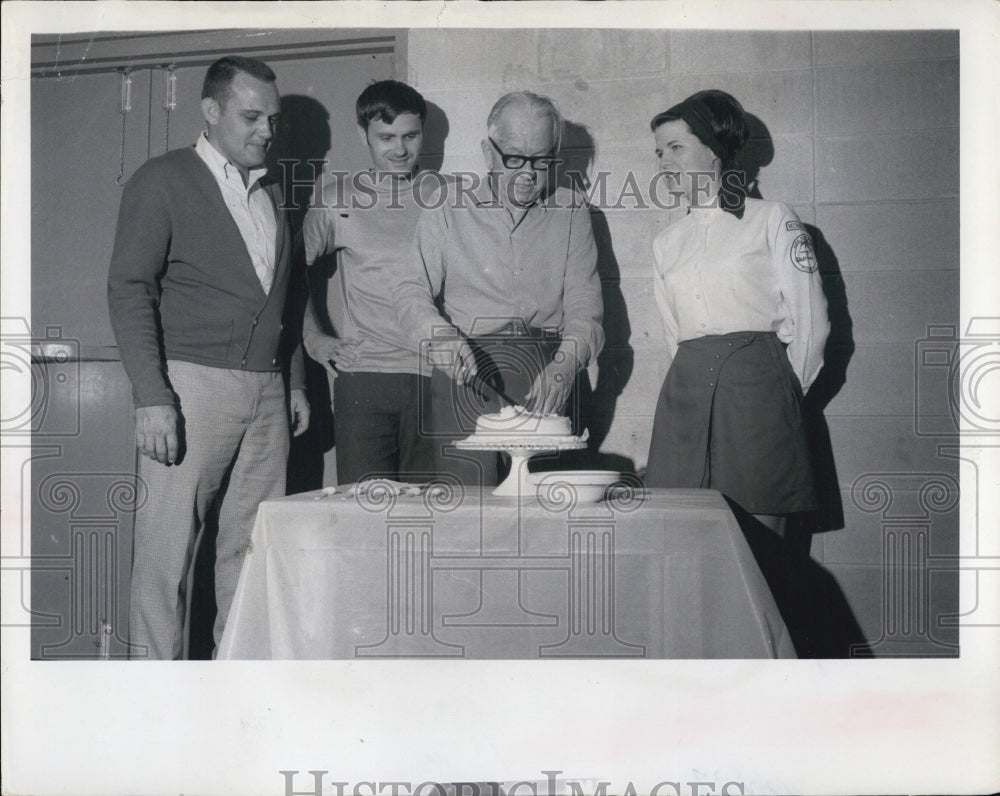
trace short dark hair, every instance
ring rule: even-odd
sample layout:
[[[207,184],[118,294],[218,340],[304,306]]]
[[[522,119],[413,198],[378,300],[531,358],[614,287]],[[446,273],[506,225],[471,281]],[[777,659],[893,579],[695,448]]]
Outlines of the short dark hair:
[[[393,80],[384,80],[370,83],[358,97],[356,103],[356,114],[358,125],[367,130],[371,120],[378,120],[391,125],[400,114],[409,113],[419,116],[422,126],[426,120],[427,114],[426,102],[421,94],[407,84]]]
[[[669,121],[684,120],[694,135],[720,158],[723,170],[729,169],[749,137],[749,124],[743,107],[733,96],[721,90],[711,89],[697,92],[671,108],[656,115],[649,125],[654,132],[658,127]]]
[[[204,79],[202,91],[202,99],[211,97],[220,104],[224,104],[231,92],[231,85],[236,75],[242,72],[264,82],[272,83],[276,82],[276,75],[267,64],[257,59],[238,56],[225,56],[211,64]]]

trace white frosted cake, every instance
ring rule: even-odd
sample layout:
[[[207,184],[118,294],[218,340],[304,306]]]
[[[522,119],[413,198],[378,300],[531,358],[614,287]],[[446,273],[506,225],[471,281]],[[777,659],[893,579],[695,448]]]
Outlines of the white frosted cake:
[[[499,412],[481,415],[477,420],[475,430],[475,437],[513,437],[517,438],[536,437],[571,437],[572,430],[569,418],[555,414],[543,414],[531,412],[520,406],[505,406]]]

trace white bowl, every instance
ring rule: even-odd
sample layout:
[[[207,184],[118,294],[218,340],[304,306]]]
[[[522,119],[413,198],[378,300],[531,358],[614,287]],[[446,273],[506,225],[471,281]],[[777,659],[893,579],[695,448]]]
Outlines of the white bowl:
[[[604,498],[607,487],[619,481],[621,477],[620,472],[597,470],[568,470],[564,471],[539,472],[532,474],[539,498],[558,503],[566,498],[566,492],[571,492],[579,503],[591,503],[600,501]]]

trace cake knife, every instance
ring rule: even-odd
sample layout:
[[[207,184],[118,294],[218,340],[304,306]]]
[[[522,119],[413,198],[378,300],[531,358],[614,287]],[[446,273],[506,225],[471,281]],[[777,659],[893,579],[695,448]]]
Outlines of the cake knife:
[[[494,394],[514,408],[520,404],[477,372],[472,376],[471,385],[479,388],[486,387]],[[480,388],[479,392],[482,392]]]

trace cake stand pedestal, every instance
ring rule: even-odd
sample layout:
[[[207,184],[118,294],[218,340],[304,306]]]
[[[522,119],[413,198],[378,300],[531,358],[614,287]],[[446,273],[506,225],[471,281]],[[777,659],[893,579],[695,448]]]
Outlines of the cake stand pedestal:
[[[468,614],[443,616],[442,623],[446,626],[489,627],[508,628],[514,626],[555,626],[559,617],[530,611],[521,604],[520,571],[506,566],[502,568],[489,566],[480,570],[480,600],[476,610]],[[533,455],[586,448],[586,437],[515,437],[473,436],[452,443],[461,450],[504,452],[512,458],[509,476],[493,490],[493,495],[520,500],[535,497],[535,481],[528,472],[528,463]],[[521,549],[521,522],[509,526],[502,543],[509,549]],[[484,549],[481,554],[485,560],[491,559],[492,552]]]
[[[507,439],[499,439],[495,437],[480,437],[472,436],[454,443],[455,447],[464,450],[507,452],[511,459],[511,468],[507,478],[493,490],[492,495],[504,497],[533,497],[535,486],[528,469],[528,462],[533,456],[544,453],[551,453],[567,450],[578,450],[586,447],[586,437],[530,437]]]

